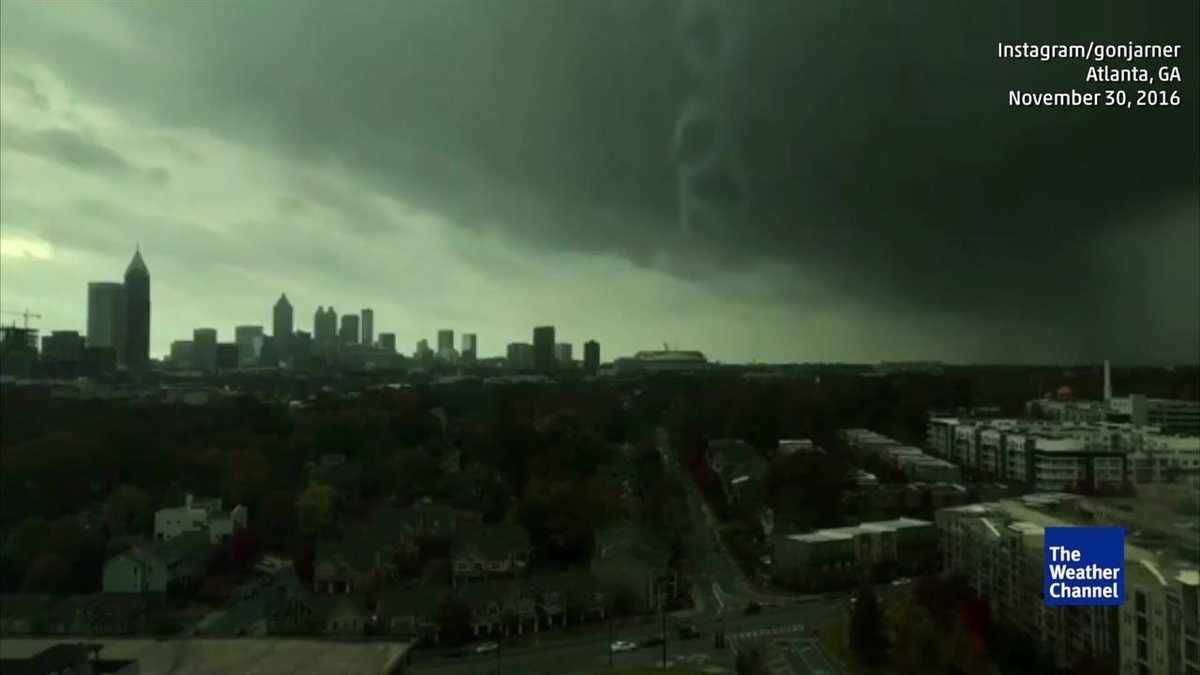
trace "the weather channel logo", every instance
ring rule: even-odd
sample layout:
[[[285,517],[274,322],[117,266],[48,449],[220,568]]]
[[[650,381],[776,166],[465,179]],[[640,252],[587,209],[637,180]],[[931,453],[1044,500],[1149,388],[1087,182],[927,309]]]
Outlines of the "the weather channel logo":
[[[1044,593],[1046,605],[1122,605],[1125,598],[1124,575],[1124,529],[1117,527],[1046,527],[1045,534],[1044,565]]]

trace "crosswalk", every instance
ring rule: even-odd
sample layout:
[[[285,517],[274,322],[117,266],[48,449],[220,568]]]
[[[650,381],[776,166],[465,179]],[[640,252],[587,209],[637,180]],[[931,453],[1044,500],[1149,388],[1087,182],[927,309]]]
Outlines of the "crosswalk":
[[[796,633],[803,633],[806,628],[804,624],[789,624],[791,625],[775,626],[738,632],[727,636],[727,642],[736,655],[738,644],[747,641],[767,638]]]

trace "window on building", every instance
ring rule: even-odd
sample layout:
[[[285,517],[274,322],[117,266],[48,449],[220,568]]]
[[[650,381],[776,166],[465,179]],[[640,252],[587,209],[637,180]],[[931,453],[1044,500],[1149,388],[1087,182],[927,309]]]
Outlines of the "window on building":
[[[1138,591],[1135,596],[1136,600],[1136,608],[1137,612],[1142,613],[1146,611],[1147,601],[1147,597],[1144,592]]]

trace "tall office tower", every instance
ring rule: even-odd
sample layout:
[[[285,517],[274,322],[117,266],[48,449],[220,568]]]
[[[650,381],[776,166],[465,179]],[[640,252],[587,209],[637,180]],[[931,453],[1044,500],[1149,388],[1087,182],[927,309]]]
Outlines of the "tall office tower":
[[[343,344],[351,344],[359,342],[359,316],[354,314],[346,314],[341,317],[341,324],[339,332],[339,342]]]
[[[258,364],[264,335],[264,330],[262,326],[254,325],[244,325],[235,327],[235,342],[238,348],[238,366],[243,367]]]
[[[555,328],[551,326],[541,326],[533,328],[534,368],[539,371],[550,371],[554,369],[555,355]]]
[[[414,354],[414,358],[419,361],[430,361],[433,357],[433,353],[428,344],[428,340],[422,339],[417,342]]]
[[[230,371],[238,369],[238,359],[239,361],[238,347],[237,343],[218,343],[215,352],[215,363],[217,371]]]
[[[438,331],[437,336],[437,356],[442,359],[450,360],[454,352],[454,331],[451,329],[443,329]]]
[[[317,351],[325,351],[336,345],[338,338],[337,316],[334,308],[331,306],[327,308],[318,307],[314,320],[313,338]]]
[[[361,310],[361,340],[362,344],[370,346],[374,344],[374,332],[373,319],[374,317],[372,309],[366,308]]]
[[[598,342],[594,340],[589,340],[584,343],[584,370],[589,373],[594,373],[599,369],[600,359],[600,346]]]
[[[463,333],[461,337],[461,356],[462,360],[471,362],[475,361],[477,352],[477,335],[473,333]]]
[[[123,282],[90,282],[88,286],[87,347],[106,347],[114,349],[119,364],[124,364],[125,344],[124,334],[126,321],[125,312],[126,297]]]
[[[384,332],[379,334],[379,344],[380,348],[393,353],[396,351],[396,333]]]
[[[198,328],[193,330],[192,351],[192,364],[194,369],[209,372],[215,371],[217,362],[217,346],[218,334],[216,329],[208,328]]]
[[[283,292],[273,307],[273,319],[272,332],[274,353],[271,359],[277,362],[267,365],[274,365],[278,362],[289,360],[291,354],[290,345],[295,328],[293,307]]]
[[[168,361],[173,369],[188,369],[193,367],[193,341],[177,340],[171,343]]]
[[[519,343],[508,343],[506,351],[506,358],[508,367],[513,370],[529,370],[533,368],[534,360],[533,356],[534,350],[533,346],[529,343]]]
[[[292,335],[291,352],[292,365],[296,368],[302,368],[305,366],[312,355],[314,350],[312,335],[305,331],[297,331]]]
[[[126,270],[124,280],[126,303],[125,356],[127,368],[131,370],[145,370],[149,364],[151,309],[150,290],[150,275],[141,255],[139,246]]]
[[[572,343],[555,343],[555,361],[560,365],[570,365],[573,359],[572,348]]]

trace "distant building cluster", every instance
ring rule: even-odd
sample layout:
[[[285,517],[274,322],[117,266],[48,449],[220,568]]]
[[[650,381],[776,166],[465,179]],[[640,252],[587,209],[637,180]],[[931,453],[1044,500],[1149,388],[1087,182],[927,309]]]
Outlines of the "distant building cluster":
[[[846,429],[838,432],[839,439],[852,451],[867,456],[882,460],[887,464],[903,472],[910,480],[929,482],[959,482],[962,477],[958,466],[948,461],[927,454],[918,448],[904,445],[890,438],[866,429]]]

